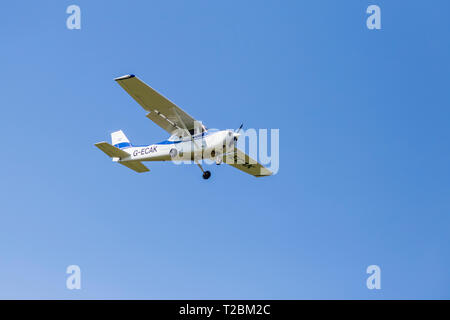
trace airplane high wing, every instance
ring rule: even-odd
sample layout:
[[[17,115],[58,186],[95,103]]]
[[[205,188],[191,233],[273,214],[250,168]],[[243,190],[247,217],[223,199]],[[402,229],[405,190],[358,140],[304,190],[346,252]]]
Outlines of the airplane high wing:
[[[142,81],[134,75],[127,75],[115,79],[121,87],[142,106],[145,110],[149,112],[146,116],[167,132],[171,134],[178,129],[182,131],[188,130],[192,133],[195,126],[195,119],[193,118],[180,108],[163,96]]]
[[[126,92],[148,112],[145,116],[171,135],[168,139],[158,143],[147,145],[133,145],[122,130],[111,132],[111,144],[107,142],[101,142],[94,144],[114,161],[139,173],[150,171],[142,162],[147,161],[177,161],[182,160],[193,161],[202,170],[204,180],[210,178],[211,172],[203,168],[201,161],[206,159],[213,160],[218,165],[225,163],[231,165],[239,170],[256,177],[270,176],[274,173],[237,148],[237,144],[243,124],[236,130],[228,129],[224,130],[208,129],[180,108],[146,84],[133,74],[114,79]]]
[[[255,160],[242,151],[237,148],[234,148],[234,151],[223,156],[223,162],[228,164],[244,172],[256,177],[260,177],[269,176],[273,174],[272,172],[263,166]]]

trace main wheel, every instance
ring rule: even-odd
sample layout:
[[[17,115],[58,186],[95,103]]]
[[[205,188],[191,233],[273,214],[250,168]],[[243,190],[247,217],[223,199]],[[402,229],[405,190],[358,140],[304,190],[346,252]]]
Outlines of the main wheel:
[[[169,155],[170,155],[172,159],[176,157],[178,155],[178,151],[177,150],[173,148],[173,149],[170,150]]]
[[[205,171],[203,174],[203,179],[205,179],[205,180],[210,178],[211,174],[211,172],[209,171]]]

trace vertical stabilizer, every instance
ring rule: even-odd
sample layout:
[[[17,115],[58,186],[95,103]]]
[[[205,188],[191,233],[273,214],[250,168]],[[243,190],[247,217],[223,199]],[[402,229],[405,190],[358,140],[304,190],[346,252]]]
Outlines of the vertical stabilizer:
[[[121,130],[111,133],[111,137],[112,145],[117,148],[121,148],[130,147],[131,145],[130,141],[129,140],[123,132],[124,131]]]

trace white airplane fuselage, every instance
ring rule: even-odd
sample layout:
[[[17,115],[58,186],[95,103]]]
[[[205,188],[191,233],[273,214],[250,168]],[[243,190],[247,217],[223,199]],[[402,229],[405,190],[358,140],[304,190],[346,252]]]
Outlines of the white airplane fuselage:
[[[167,140],[154,144],[139,146],[134,146],[128,143],[123,145],[119,144],[114,146],[130,154],[129,156],[121,159],[114,160],[120,162],[133,161],[169,161],[175,159],[183,160],[206,159],[204,158],[212,159],[217,158],[227,151],[225,150],[232,145],[239,135],[232,130],[225,130],[219,131],[213,130],[209,130],[192,136],[193,140],[190,136],[181,138],[172,136]]]

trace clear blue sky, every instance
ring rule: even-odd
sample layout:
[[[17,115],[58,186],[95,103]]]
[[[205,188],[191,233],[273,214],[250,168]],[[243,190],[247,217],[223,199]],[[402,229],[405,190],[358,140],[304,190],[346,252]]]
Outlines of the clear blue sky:
[[[91,298],[208,299],[232,298],[311,299],[450,298],[450,197],[450,128],[449,1],[129,1],[76,1],[9,1],[0,7],[1,61],[0,127],[3,147],[0,163],[0,298]],[[211,166],[212,178],[206,182],[195,165],[178,166],[168,163],[149,163],[150,173],[140,175],[112,162],[92,144],[109,139],[110,132],[121,128],[136,145],[164,140],[167,134],[145,117],[145,112],[112,79],[132,72],[211,128],[235,128],[243,122],[247,128],[280,128],[280,169],[277,175],[259,180],[226,166]],[[69,291],[65,286],[67,265],[78,264],[82,271],[82,291]],[[67,30],[65,9],[72,3],[82,7],[82,30]],[[367,5],[378,4],[382,12],[382,31],[369,31],[366,27]],[[366,289],[366,266],[377,264],[382,270],[381,291]]]

